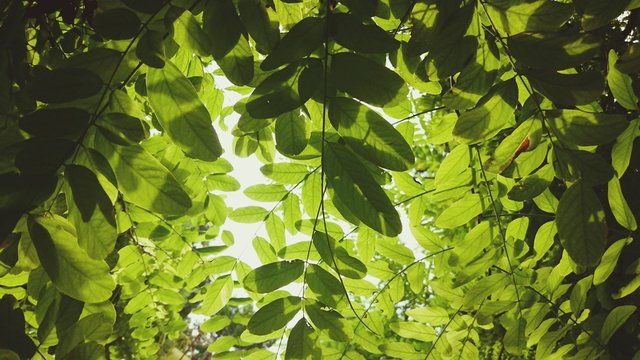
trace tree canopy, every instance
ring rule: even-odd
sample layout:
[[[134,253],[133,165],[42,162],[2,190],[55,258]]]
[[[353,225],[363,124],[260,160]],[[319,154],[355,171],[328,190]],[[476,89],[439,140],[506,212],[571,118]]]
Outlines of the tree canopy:
[[[1,0],[0,21],[0,359],[204,359],[213,356],[223,359],[639,359],[640,245],[637,221],[640,210],[639,108],[640,64],[640,0],[85,0]],[[265,183],[247,187],[233,175],[228,154],[260,160]],[[261,264],[250,264],[227,251],[236,242],[252,249]],[[257,229],[253,239],[224,230],[230,221]],[[240,190],[254,203],[239,207],[224,194]]]

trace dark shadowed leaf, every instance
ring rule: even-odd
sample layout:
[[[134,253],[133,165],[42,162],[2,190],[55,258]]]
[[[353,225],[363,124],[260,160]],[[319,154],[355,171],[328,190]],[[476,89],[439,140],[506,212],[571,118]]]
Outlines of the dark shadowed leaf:
[[[580,265],[587,266],[595,266],[600,260],[605,248],[608,230],[603,209],[596,195],[589,185],[583,181],[578,181],[569,187],[562,196],[558,205],[556,221],[560,240],[563,246],[573,261]]]
[[[112,8],[110,9],[96,14],[93,19],[93,26],[97,33],[101,36],[108,39],[121,40],[133,38],[137,33],[140,26],[140,20],[136,14],[136,13],[126,8]]]
[[[323,19],[314,17],[306,17],[291,28],[287,34],[283,37],[273,50],[261,64],[261,69],[267,71],[275,69],[281,66],[298,60],[308,55],[319,47],[323,41],[325,30],[325,23]]]
[[[285,261],[277,262],[261,266],[252,271],[244,278],[243,283],[247,290],[260,293],[266,293],[274,291],[296,280],[304,272],[304,262],[300,260],[294,260],[292,261]]]
[[[31,92],[35,99],[47,103],[59,103],[71,101],[92,96],[96,94],[102,89],[103,85],[102,81],[98,75],[91,71],[82,69],[72,68],[64,68],[53,70],[43,70],[38,72],[31,83]]]
[[[397,49],[400,43],[392,37],[393,36],[375,24],[363,24],[359,18],[353,15],[345,13],[336,13],[331,16],[330,20],[332,36],[338,44],[355,51],[365,53],[388,53]]]
[[[73,108],[47,108],[45,107],[28,114],[19,120],[20,128],[28,132],[33,135],[40,136],[74,138],[80,135],[87,126],[90,118],[90,114],[84,110]]]
[[[401,232],[402,228],[398,213],[385,193],[362,162],[345,145],[329,143],[325,156],[325,170],[327,174],[327,181],[351,212],[366,225],[384,235],[395,236]]]

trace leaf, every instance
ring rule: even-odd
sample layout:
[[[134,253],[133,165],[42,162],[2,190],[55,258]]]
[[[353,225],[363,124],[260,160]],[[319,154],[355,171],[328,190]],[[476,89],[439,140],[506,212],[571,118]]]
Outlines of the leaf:
[[[15,167],[19,169],[21,173],[32,175],[42,175],[50,173],[56,173],[60,167],[75,151],[77,144],[68,140],[43,137],[35,137],[26,140],[20,144],[21,149],[15,158]]]
[[[579,4],[582,9],[582,26],[585,31],[589,31],[594,30],[607,24],[618,16],[624,11],[630,0],[612,0],[605,3],[597,0],[580,0]]]
[[[94,303],[104,301],[111,297],[116,284],[110,274],[107,264],[103,261],[92,259],[78,246],[72,226],[61,217],[29,217],[28,221],[29,233],[37,252],[41,263],[47,274],[58,290],[76,299],[89,303]]]
[[[319,47],[323,41],[325,31],[324,20],[316,17],[306,17],[294,25],[284,36],[272,51],[262,63],[260,67],[265,71],[273,70],[281,66],[303,58],[311,53]]]
[[[202,56],[207,56],[211,51],[211,41],[207,35],[202,29],[198,21],[191,12],[187,10],[182,12],[174,22],[173,27],[174,27],[173,38],[176,43],[185,48]]]
[[[575,317],[579,317],[584,309],[586,304],[588,292],[591,288],[593,276],[589,275],[576,282],[571,292],[570,299],[570,308],[573,313]]]
[[[625,228],[631,231],[635,231],[637,228],[637,223],[635,217],[626,200],[621,187],[618,177],[614,176],[609,180],[607,193],[608,195],[608,201],[612,212],[617,222]]]
[[[353,335],[353,331],[349,322],[337,312],[333,310],[325,308],[320,303],[309,300],[305,304],[305,311],[311,321],[316,328],[322,331],[325,331],[330,339],[340,342],[347,342]]]
[[[608,65],[607,80],[609,87],[617,102],[625,108],[629,110],[638,110],[638,98],[633,88],[632,80],[630,76],[621,72],[615,65],[618,60],[618,56],[614,50],[610,50],[608,56]]]
[[[73,108],[51,108],[45,107],[37,110],[26,115],[18,121],[20,128],[35,136],[45,136],[55,138],[68,138],[73,139],[80,135],[89,124],[90,114],[84,110]]]
[[[637,307],[633,305],[623,305],[615,308],[608,314],[605,320],[600,333],[600,337],[603,343],[607,344],[611,338],[616,332],[628,319],[632,314],[636,311]]]
[[[485,203],[485,199],[479,194],[469,194],[455,202],[442,212],[435,222],[435,226],[442,228],[451,229],[465,224],[478,215],[484,212],[488,207],[490,205]]]
[[[163,35],[160,31],[148,30],[143,33],[138,42],[135,51],[138,58],[141,62],[150,67],[156,68],[160,68],[164,67],[166,59],[165,58],[165,52]]]
[[[116,241],[117,235],[115,215],[115,211],[109,198],[101,186],[95,174],[85,167],[74,165],[67,165],[65,169],[66,188],[65,192],[69,210],[69,218],[76,228],[79,245],[94,259],[103,259],[113,251]]]
[[[322,356],[320,348],[316,346],[317,336],[313,328],[308,323],[305,318],[301,318],[292,329],[288,337],[286,350],[285,359],[305,360],[310,359],[321,358]]]
[[[579,265],[588,266],[595,266],[600,260],[606,246],[607,226],[603,209],[595,193],[584,181],[579,180],[568,188],[561,197],[557,211],[556,222],[561,243],[573,261]]]
[[[214,58],[226,76],[229,81],[236,85],[246,85],[253,79],[254,73],[253,55],[247,39],[244,33],[244,27],[231,0],[223,0],[219,1],[210,1],[206,2],[203,14],[203,30],[209,37],[211,41],[211,51]]]
[[[228,215],[229,219],[239,223],[254,223],[264,221],[269,214],[269,211],[261,207],[257,206],[248,206],[235,209],[230,213]]]
[[[625,130],[619,135],[614,144],[611,153],[613,167],[617,173],[618,177],[622,177],[625,173],[628,167],[632,153],[634,140],[640,135],[640,119],[635,119],[630,122]]]
[[[257,0],[240,0],[238,3],[238,9],[240,17],[249,34],[254,40],[256,44],[257,50],[263,53],[267,53],[271,52],[280,40],[279,24],[274,16],[274,12],[269,9],[263,1]]]
[[[252,271],[244,278],[243,282],[244,286],[247,290],[259,293],[268,293],[276,290],[294,281],[303,274],[304,268],[304,262],[301,260],[294,260],[292,261],[282,261],[264,265],[257,268]]]
[[[379,345],[378,347],[384,354],[393,358],[397,358],[407,360],[418,360],[424,358],[423,354],[415,350],[414,346],[408,343],[400,342],[390,342],[383,344]]]
[[[510,134],[502,140],[495,150],[490,159],[486,161],[486,169],[491,172],[502,173],[516,159],[523,153],[534,150],[540,142],[542,131],[542,120],[535,118],[531,118],[524,121]]]
[[[548,33],[524,33],[507,38],[507,47],[514,58],[521,64],[528,67],[538,69],[561,70],[575,67],[584,63],[599,54],[601,44],[597,36],[590,34],[583,34],[575,32],[552,32]]]
[[[398,49],[400,43],[396,40],[388,33],[374,23],[370,24],[363,24],[359,18],[351,14],[345,13],[333,13],[329,20],[332,36],[337,43],[349,49],[362,53],[388,53]]]
[[[604,80],[601,74],[595,71],[588,71],[577,73],[557,73],[553,71],[543,70],[532,70],[525,74],[534,89],[538,91],[547,98],[553,102],[563,106],[586,105],[596,100],[602,95],[604,88]]]
[[[211,119],[207,110],[200,100],[196,91],[191,83],[173,63],[167,62],[162,69],[150,68],[147,77],[147,90],[150,103],[163,129],[176,145],[180,147],[188,156],[207,161],[212,161],[218,158],[222,152],[222,148],[211,122]]]
[[[458,119],[454,127],[453,132],[454,138],[458,141],[468,145],[478,143],[490,139],[506,126],[513,124],[514,120],[513,112],[517,101],[517,89],[515,81],[508,81],[495,86],[490,93],[483,97],[476,108],[463,113]]]
[[[266,177],[276,182],[283,184],[296,184],[304,179],[309,173],[308,167],[304,165],[296,163],[273,163],[271,164],[266,164],[260,168],[261,173]]]
[[[124,195],[125,199],[151,211],[167,215],[182,215],[192,206],[191,200],[181,185],[171,173],[157,160],[150,154],[138,145],[124,146],[119,146],[98,138],[98,148],[108,161],[114,171],[118,184],[118,188]]]
[[[331,68],[329,78],[331,82],[339,89],[344,91],[353,97],[372,105],[379,106],[391,107],[400,103],[408,95],[408,89],[403,79],[398,75],[381,64],[363,56],[352,53],[339,53],[332,56]]]
[[[399,216],[393,205],[383,190],[376,182],[365,166],[360,162],[356,156],[343,145],[333,143],[329,143],[327,147],[325,169],[327,176],[327,181],[335,193],[356,217],[374,230],[386,236],[395,236],[401,232],[402,226]]]
[[[574,14],[574,9],[572,4],[540,0],[529,2],[514,2],[510,0],[492,0],[487,2],[488,16],[494,21],[495,25],[502,34],[517,34],[523,32],[541,32],[546,31],[551,32],[556,31],[562,27]]]
[[[560,147],[555,147],[553,153],[553,164],[555,171],[557,177],[567,181],[573,181],[581,179],[587,184],[594,185],[602,184],[607,182],[613,177],[614,173],[610,165],[597,153],[592,153],[581,150],[576,150],[564,149]]]
[[[103,83],[99,76],[88,70],[72,68],[64,68],[60,69],[50,70],[43,69],[37,72],[31,83],[31,93],[35,99],[47,103],[62,103],[89,97],[97,94],[103,87]]]
[[[247,197],[255,201],[274,202],[282,200],[288,194],[288,190],[282,185],[278,184],[257,184],[245,188],[243,192]]]
[[[294,317],[300,309],[302,304],[301,298],[292,296],[288,296],[283,298],[279,298],[269,303],[262,307],[252,316],[247,325],[248,330],[253,334],[258,335],[267,335],[286,326]]]
[[[463,300],[463,304],[464,308],[472,308],[480,304],[484,300],[498,290],[505,288],[509,284],[510,280],[509,275],[502,273],[496,273],[483,278],[472,285],[472,286],[466,293]]]
[[[545,112],[548,125],[561,140],[574,144],[582,146],[607,144],[612,141],[626,129],[628,123],[623,115],[599,113],[591,113],[578,110],[550,110]]]
[[[504,347],[507,352],[513,355],[521,355],[526,346],[526,342],[527,338],[525,332],[527,322],[525,318],[519,318],[515,320],[515,324],[511,324],[508,326],[505,334],[503,340]]]
[[[233,279],[228,275],[218,277],[213,283],[206,286],[207,290],[204,296],[201,306],[198,310],[197,313],[204,315],[210,316],[215,314],[225,307],[231,298],[234,287]]]
[[[417,322],[407,321],[394,321],[389,324],[390,329],[398,335],[404,338],[413,339],[425,342],[434,341],[436,338],[435,328]],[[448,321],[448,315],[447,318]]]
[[[270,75],[259,84],[251,95],[246,105],[247,112],[253,117],[257,119],[264,119],[273,118],[294,110],[303,105],[309,98],[317,86],[321,83],[322,73],[322,65],[319,60],[312,59],[305,61],[301,61],[290,65]]]
[[[621,239],[612,244],[605,252],[600,262],[596,268],[594,272],[593,280],[593,284],[597,286],[603,284],[609,277],[613,273],[618,261],[624,247],[632,242],[632,238],[628,237],[628,238]]]
[[[92,20],[92,24],[96,32],[101,36],[108,39],[118,40],[131,39],[136,35],[141,24],[139,19],[135,12],[123,7],[116,7],[95,14]]]
[[[141,142],[149,136],[148,126],[139,119],[124,113],[114,113],[116,112],[102,115],[95,124],[102,129],[105,136],[107,136],[115,142],[124,145],[128,145]]]
[[[533,174],[529,175],[525,177],[515,184],[507,194],[509,199],[517,201],[521,201],[530,200],[539,195],[546,190],[553,181],[554,175],[553,167],[547,164]]]
[[[275,127],[275,132],[276,148],[281,154],[291,156],[300,154],[308,144],[310,134],[310,130],[305,115],[297,109],[277,116]]]
[[[391,170],[400,171],[408,170],[415,160],[412,149],[399,132],[380,115],[366,106],[348,98],[338,97],[330,100],[329,111],[329,119],[340,135],[353,150],[361,156],[377,165]]]
[[[318,300],[336,309],[340,303],[345,299],[346,295],[340,282],[336,277],[318,265],[310,264],[307,270],[307,274],[306,279],[309,289],[315,293]]]

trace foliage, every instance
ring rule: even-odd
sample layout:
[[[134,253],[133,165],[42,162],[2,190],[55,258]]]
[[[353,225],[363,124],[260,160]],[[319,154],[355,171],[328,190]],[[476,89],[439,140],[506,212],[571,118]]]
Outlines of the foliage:
[[[0,238],[1,358],[178,358],[215,353],[219,358],[413,358],[639,359],[638,314],[640,268],[637,220],[640,211],[638,143],[639,0],[402,0],[321,2],[304,0],[47,1],[1,1],[0,51]],[[223,194],[241,188],[223,151],[260,159],[267,182],[243,190],[257,205],[235,208]],[[238,240],[252,245],[263,264],[255,268],[223,252],[233,243],[233,234],[220,229],[228,221],[264,225],[265,236]],[[233,136],[232,148],[224,149],[212,124]],[[193,313],[207,319],[194,330]],[[223,97],[240,99],[226,108]],[[228,129],[230,113],[240,118]]]

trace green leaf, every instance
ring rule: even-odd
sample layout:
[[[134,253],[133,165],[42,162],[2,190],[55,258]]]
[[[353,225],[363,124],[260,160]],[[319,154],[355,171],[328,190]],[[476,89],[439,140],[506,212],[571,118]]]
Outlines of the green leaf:
[[[92,20],[93,27],[98,34],[104,38],[116,40],[121,40],[133,38],[136,35],[141,24],[139,19],[136,13],[126,8],[116,7],[95,14]]]
[[[623,193],[618,177],[613,176],[608,184],[608,201],[612,212],[617,222],[625,228],[631,231],[635,231],[637,228],[637,223],[633,212],[630,208]]]
[[[314,359],[322,358],[321,349],[316,345],[317,337],[313,328],[308,323],[305,318],[301,318],[292,329],[288,337],[286,350],[285,359],[305,360]]]
[[[275,16],[275,12],[271,8],[267,8],[265,2],[258,0],[239,0],[238,5],[239,15],[249,34],[256,43],[257,50],[263,53],[268,53],[272,51],[280,39],[279,24]]]
[[[578,181],[569,187],[562,196],[558,206],[556,220],[560,241],[574,262],[584,266],[595,266],[600,260],[605,248],[608,230],[603,209],[596,195],[589,185],[582,181]]]
[[[116,223],[113,205],[101,186],[95,174],[85,167],[74,165],[65,166],[65,176],[67,187],[65,192],[69,210],[69,218],[76,228],[79,245],[94,259],[103,259],[114,250],[117,234]]]
[[[291,156],[300,154],[308,144],[310,133],[310,129],[305,115],[297,109],[277,116],[275,127],[275,132],[276,148],[281,154]]]
[[[484,212],[489,206],[487,202],[480,194],[474,193],[470,193],[452,204],[439,215],[434,224],[439,228],[451,229],[466,224],[478,215]]]
[[[283,298],[279,298],[269,303],[262,307],[252,316],[247,325],[248,330],[253,334],[258,335],[266,335],[283,328],[285,326],[291,321],[301,308],[302,302],[300,297],[288,296]]]
[[[331,68],[329,78],[331,82],[339,89],[344,91],[353,97],[368,103],[372,105],[379,106],[391,107],[400,103],[408,95],[408,88],[403,79],[394,72],[377,62],[366,57],[352,53],[339,53],[332,56]]]
[[[417,322],[409,321],[394,321],[389,324],[390,329],[401,337],[426,342],[433,342],[436,338],[435,328]],[[449,319],[447,314],[445,322]]]
[[[406,360],[415,360],[424,359],[424,354],[416,351],[413,345],[408,343],[400,342],[390,342],[383,344],[379,345],[378,348],[386,355],[390,357],[395,358]]]
[[[179,17],[175,20],[173,25],[174,29],[173,36],[174,41],[181,46],[201,56],[206,56],[210,53],[211,41],[207,35],[202,29],[198,21],[191,12],[187,10],[182,12]]]
[[[629,110],[638,110],[638,98],[634,91],[631,77],[619,71],[615,65],[618,60],[618,57],[614,50],[610,50],[608,56],[608,65],[607,80],[609,87],[617,102],[625,108]]]
[[[308,167],[304,165],[296,163],[273,163],[271,164],[266,164],[260,168],[261,173],[266,177],[276,182],[283,184],[296,184],[304,179],[309,173]]]
[[[326,270],[318,265],[310,264],[307,270],[307,276],[306,278],[307,284],[310,290],[315,293],[318,300],[336,309],[340,303],[345,299],[346,295],[341,283],[336,277]]]
[[[228,215],[229,219],[239,223],[253,223],[265,221],[266,217],[269,215],[269,211],[259,206],[247,206],[235,209],[230,213]]]
[[[154,212],[167,215],[182,215],[192,206],[191,200],[181,185],[169,171],[156,159],[139,145],[119,146],[98,137],[96,144],[113,169],[118,183],[118,188],[124,195],[125,199]]]
[[[18,121],[20,128],[35,136],[45,136],[55,138],[77,138],[89,124],[90,114],[83,110],[75,108],[49,108],[45,107],[37,110],[26,115]]]
[[[327,182],[353,214],[365,224],[381,234],[389,236],[395,236],[401,232],[402,226],[399,216],[393,205],[385,193],[362,162],[345,146],[329,142],[325,156],[325,169],[327,176]]]
[[[625,130],[619,135],[614,144],[611,153],[613,167],[617,173],[618,177],[622,177],[625,173],[628,167],[632,153],[634,141],[640,134],[640,119],[635,119],[630,122]]]
[[[586,304],[588,291],[591,289],[592,279],[593,281],[593,276],[589,275],[576,282],[571,292],[570,297],[570,307],[575,317],[579,317],[584,309]]]
[[[176,145],[180,147],[188,156],[207,161],[212,161],[218,158],[222,152],[220,143],[211,123],[211,119],[207,110],[200,100],[196,91],[191,83],[173,63],[167,62],[162,69],[150,68],[147,77],[147,90],[150,103],[163,129]]]
[[[259,293],[269,293],[289,284],[297,279],[303,274],[304,268],[304,262],[301,260],[294,260],[292,261],[282,261],[264,265],[257,268],[252,271],[244,278],[243,282],[244,286],[247,290]]]
[[[350,324],[340,314],[333,310],[325,308],[322,304],[308,299],[305,305],[305,311],[311,321],[316,328],[324,332],[325,331],[330,339],[341,342],[346,342],[350,340],[353,335],[353,331]]]
[[[458,141],[467,144],[475,144],[489,139],[493,137],[501,130],[508,125],[512,125],[515,121],[513,113],[517,100],[517,87],[515,81],[511,80],[495,86],[490,93],[483,97],[476,108],[463,113],[458,119],[453,130],[454,138]]]
[[[600,337],[603,343],[607,344],[611,338],[616,332],[629,318],[632,314],[636,311],[637,307],[633,305],[623,305],[615,308],[608,314],[605,320],[600,333]]]
[[[465,294],[463,302],[464,308],[473,308],[495,292],[506,287],[510,282],[509,275],[504,273],[496,273],[483,278],[472,285]]]
[[[249,198],[256,201],[271,202],[276,202],[282,200],[284,196],[288,195],[288,191],[283,185],[277,184],[256,184],[248,187],[244,189],[243,193]]]
[[[220,1],[210,1],[206,2],[203,15],[203,30],[207,34],[211,41],[211,51],[214,58],[228,79],[235,85],[246,85],[253,79],[254,73],[253,55],[247,39],[244,33],[244,27],[231,0],[222,0]]]
[[[605,252],[600,262],[596,268],[594,272],[593,280],[593,284],[597,286],[603,284],[609,277],[613,272],[618,262],[620,256],[624,247],[632,242],[633,238],[629,237],[617,241],[610,246]]]
[[[487,160],[485,166],[488,171],[498,173],[502,172],[523,152],[531,151],[536,148],[540,141],[542,133],[542,120],[535,118],[531,118],[522,122],[514,131],[501,141],[495,150],[491,158]]]
[[[219,276],[213,283],[206,286],[206,292],[200,308],[198,309],[197,313],[204,315],[210,316],[215,314],[225,307],[231,298],[234,287],[234,282],[230,275]]]
[[[530,200],[539,195],[547,189],[553,180],[554,176],[554,171],[552,166],[547,164],[533,174],[526,176],[515,184],[507,194],[509,199],[517,201],[521,201]]]
[[[264,264],[276,262],[278,261],[278,256],[275,251],[272,245],[265,239],[258,236],[253,239],[252,244],[256,254],[260,260],[260,262]],[[286,249],[286,247],[280,251],[280,253],[284,252],[282,250]],[[282,256],[280,257],[287,259],[286,257]]]
[[[507,328],[503,340],[504,347],[507,352],[513,355],[521,355],[526,346],[526,342],[527,338],[525,335],[525,331],[527,322],[525,318],[519,318],[514,321],[515,323],[511,323]]]
[[[370,24],[363,24],[359,18],[351,14],[345,13],[332,13],[329,21],[332,33],[332,36],[337,43],[349,49],[362,53],[388,53],[397,49],[400,44],[391,34],[385,31],[374,23]]]
[[[491,0],[487,2],[488,14],[501,34],[517,34],[523,32],[541,32],[546,31],[551,32],[556,31],[566,23],[574,14],[574,9],[573,5],[568,3],[552,2],[541,0],[526,2],[507,0]]]
[[[94,303],[104,301],[110,298],[116,285],[109,272],[109,268],[105,262],[90,258],[85,251],[78,246],[73,226],[60,217],[29,217],[28,221],[29,233],[37,252],[41,263],[47,274],[58,290],[76,299],[89,303]]]
[[[509,51],[518,62],[525,66],[537,69],[561,70],[575,67],[586,62],[590,59],[599,54],[600,48],[600,42],[599,37],[591,34],[583,34],[575,32],[553,32],[549,33],[524,33],[507,38],[507,44]]]
[[[43,69],[37,72],[31,83],[31,93],[35,99],[47,103],[62,103],[89,97],[97,94],[103,87],[103,83],[99,76],[88,70],[72,68],[64,68],[60,69],[50,70]]]
[[[550,110],[545,112],[547,123],[561,140],[574,144],[582,146],[607,144],[612,141],[626,129],[628,123],[623,115],[599,113],[591,113],[578,110]]]
[[[400,133],[380,115],[366,106],[354,100],[348,98],[338,97],[330,100],[329,111],[329,119],[342,137],[351,148],[361,156],[377,165],[391,170],[400,171],[408,170],[413,164],[415,159],[411,148]]]
[[[273,50],[261,64],[261,69],[265,71],[273,70],[281,66],[303,58],[308,55],[321,46],[324,38],[325,29],[324,20],[316,17],[306,17],[294,25],[284,37],[280,41]]]

